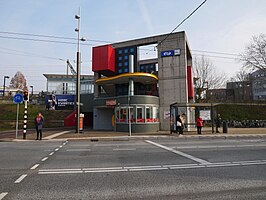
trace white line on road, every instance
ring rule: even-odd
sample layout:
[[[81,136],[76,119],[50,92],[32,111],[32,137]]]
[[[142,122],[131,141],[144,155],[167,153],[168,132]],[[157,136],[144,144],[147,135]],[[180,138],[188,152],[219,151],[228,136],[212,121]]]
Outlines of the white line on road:
[[[19,183],[28,175],[26,174],[22,175],[13,183]]]
[[[52,152],[48,155],[52,156],[54,153],[55,152]]]
[[[46,137],[43,139],[52,139],[59,136],[69,132],[71,131],[62,131],[64,132],[60,132]]]
[[[56,148],[55,151],[58,151],[59,149],[60,148]]]
[[[6,192],[4,192],[0,194],[0,200],[1,200],[9,193]]]
[[[91,149],[69,149],[65,150],[68,152],[72,152],[85,151],[91,151]]]
[[[146,140],[144,141],[150,144],[154,145],[161,148],[174,153],[190,159],[197,162],[201,164],[211,164],[211,163],[207,161],[193,156],[182,152],[162,145],[148,140]]]
[[[119,148],[115,148],[117,149],[113,149],[113,151],[135,151],[137,149],[135,148],[125,148],[123,149]]]
[[[43,162],[47,160],[49,158],[47,157],[43,158],[41,161]]]
[[[49,172],[38,172],[38,174],[44,174],[42,175],[49,174],[72,174],[83,173],[83,171],[51,171]]]
[[[34,166],[29,169],[33,170],[36,169],[39,165],[40,164],[35,164]]]
[[[73,169],[49,169],[39,170],[38,174],[44,174],[42,175],[53,174],[73,174],[78,173],[76,174],[87,173],[97,173],[118,172],[130,172],[147,171],[166,170],[170,170],[191,169],[206,168],[231,167],[238,166],[259,165],[266,165],[266,161],[265,161],[260,160],[252,162],[254,161],[246,162],[248,161],[240,162],[222,162],[218,163],[202,164],[191,164],[169,165],[165,165],[143,166],[138,166],[118,167],[96,168],[85,168],[79,169],[81,168]]]

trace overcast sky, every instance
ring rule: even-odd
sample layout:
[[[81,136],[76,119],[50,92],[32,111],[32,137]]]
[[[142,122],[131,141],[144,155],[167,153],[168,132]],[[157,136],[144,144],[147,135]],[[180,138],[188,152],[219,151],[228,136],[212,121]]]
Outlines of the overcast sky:
[[[68,58],[75,68],[77,46],[76,43],[77,33],[73,30],[78,26],[74,16],[81,8],[81,25],[80,34],[88,39],[81,47],[82,61],[82,74],[91,74],[91,47],[103,44],[117,42],[169,33],[200,4],[204,1],[202,0],[76,0],[0,0],[0,19],[1,23],[0,30],[0,85],[4,84],[2,78],[6,75],[10,76],[8,83],[17,71],[21,71],[25,76],[29,85],[34,85],[34,91],[46,90],[46,80],[43,74],[48,73],[55,73],[66,74],[66,62]],[[266,32],[266,0],[208,0],[205,4],[175,31],[185,31],[194,57],[203,54],[213,62],[218,71],[224,72],[230,77],[240,70],[241,64],[235,59],[238,54],[242,52],[253,36]],[[29,36],[28,34],[74,38],[69,40],[57,38]],[[151,50],[141,52],[144,56],[151,56],[156,53]],[[44,42],[35,40],[48,40],[52,42]],[[217,52],[216,54],[209,52]]]

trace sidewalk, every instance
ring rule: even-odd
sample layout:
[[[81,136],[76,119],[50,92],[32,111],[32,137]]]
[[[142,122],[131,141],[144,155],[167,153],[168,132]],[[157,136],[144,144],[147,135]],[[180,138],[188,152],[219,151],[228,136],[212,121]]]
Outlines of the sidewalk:
[[[103,131],[85,130],[79,134],[75,133],[75,130],[61,130],[54,131],[56,130],[50,131],[48,130],[43,132],[44,136],[43,135],[43,140],[89,140],[93,141],[104,140],[128,140],[139,139],[143,139],[174,138],[187,139],[192,138],[196,139],[213,138],[229,139],[237,138],[235,139],[242,138],[266,138],[266,128],[229,128],[227,133],[212,133],[210,128],[205,128],[202,133],[202,135],[198,135],[195,131],[186,132],[181,136],[175,133],[171,134],[170,135],[170,131],[162,131],[154,133],[133,133],[129,137],[129,133],[121,132]],[[26,140],[23,140],[20,134],[17,140],[13,137],[0,139],[0,141],[28,141],[35,140],[36,134],[33,132],[27,134]]]
[[[132,133],[130,137],[128,133],[122,132],[118,132],[96,131],[92,130],[86,131],[86,130],[79,134],[77,134],[73,131],[69,131],[68,133],[58,136],[57,139],[61,138],[62,139],[75,140],[88,139],[93,141],[94,140],[123,140],[142,139],[153,138],[151,139],[164,138],[170,138],[172,137],[185,139],[192,138],[200,138],[198,139],[207,138],[246,138],[250,137],[255,138],[253,137],[259,138],[266,137],[266,128],[232,128],[228,130],[228,133],[212,133],[211,128],[207,129],[204,130],[202,135],[198,135],[195,131],[186,132],[181,136],[175,133],[171,134],[170,135],[170,131],[162,131],[154,133]]]

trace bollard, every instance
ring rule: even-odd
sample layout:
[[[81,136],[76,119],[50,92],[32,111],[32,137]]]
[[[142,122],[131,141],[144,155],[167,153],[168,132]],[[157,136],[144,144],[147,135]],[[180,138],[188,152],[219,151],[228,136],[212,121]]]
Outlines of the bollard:
[[[223,133],[228,133],[228,123],[225,121],[223,121]]]

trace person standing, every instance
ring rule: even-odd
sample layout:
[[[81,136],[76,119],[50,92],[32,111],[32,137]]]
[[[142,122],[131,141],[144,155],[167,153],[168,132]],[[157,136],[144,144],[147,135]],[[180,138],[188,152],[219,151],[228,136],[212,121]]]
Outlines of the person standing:
[[[182,113],[180,117],[181,121],[181,130],[180,134],[183,134],[184,128],[188,128],[186,126],[186,114],[184,113]]]
[[[178,115],[176,121],[176,130],[178,134],[179,132],[179,135],[182,135],[183,134],[182,129],[182,121],[180,117],[180,115]]]
[[[200,134],[201,134],[203,125],[203,120],[199,115],[197,119],[196,119],[197,133]]]
[[[44,119],[43,115],[39,112],[37,116],[34,121],[37,134],[36,140],[42,140],[42,131]]]
[[[220,114],[217,114],[216,123],[216,133],[219,133],[219,129],[221,126],[222,120]]]

